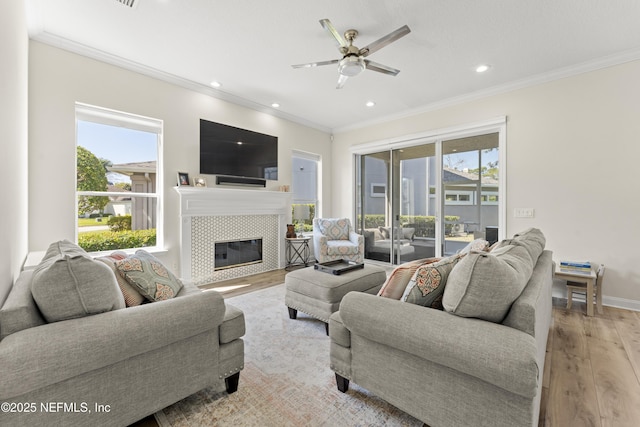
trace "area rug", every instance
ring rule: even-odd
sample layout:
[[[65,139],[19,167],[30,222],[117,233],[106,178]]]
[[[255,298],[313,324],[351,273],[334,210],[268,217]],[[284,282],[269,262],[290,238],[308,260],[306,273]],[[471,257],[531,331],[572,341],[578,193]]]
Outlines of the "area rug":
[[[155,414],[160,427],[242,426],[279,427],[300,426],[423,426],[421,422],[392,406],[352,382],[347,393],[340,393],[336,387],[334,374],[329,367],[329,337],[325,336],[325,324],[300,312],[296,320],[289,319],[287,309],[284,303],[284,284],[227,299],[230,303],[244,311],[246,320],[245,349],[245,369],[241,372],[238,392],[229,395],[222,390],[205,389]]]

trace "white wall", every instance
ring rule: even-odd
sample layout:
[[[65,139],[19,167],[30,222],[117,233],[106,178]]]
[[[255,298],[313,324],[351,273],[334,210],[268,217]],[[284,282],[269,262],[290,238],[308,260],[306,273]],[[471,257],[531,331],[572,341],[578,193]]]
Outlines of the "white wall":
[[[285,120],[223,101],[209,96],[41,43],[31,41],[29,56],[29,132],[30,155],[29,160],[30,191],[29,228],[30,233],[29,250],[44,250],[52,242],[63,238],[74,239],[75,213],[75,101],[164,120],[164,182],[161,186],[165,199],[165,243],[168,253],[160,257],[177,272],[179,268],[179,225],[178,196],[172,187],[176,185],[176,171],[188,172],[191,177],[199,175],[199,118],[206,119],[279,137],[279,182],[268,181],[268,190],[277,190],[279,185],[291,185],[291,150],[297,149],[322,155],[324,167],[330,167],[331,142],[329,134]],[[324,184],[325,208],[330,210],[330,181],[328,177]],[[212,186],[214,177],[209,177],[208,182]]]
[[[0,168],[0,181],[2,185],[2,193],[3,207],[0,211],[0,307],[14,279],[18,274],[27,253],[28,236],[27,221],[28,200],[26,191],[28,181],[27,170],[28,136],[27,132],[28,104],[28,71],[28,37],[25,18],[25,8],[23,0],[5,1],[0,3],[0,56],[3,60],[0,68],[0,157],[2,164]]]
[[[546,235],[548,249],[554,250],[554,259],[583,259],[605,264],[607,268],[603,290],[606,304],[630,306],[640,310],[640,264],[639,260],[640,226],[636,220],[640,211],[640,197],[637,192],[640,173],[640,60],[539,85],[408,117],[362,129],[335,134],[332,171],[335,183],[347,182],[353,174],[351,156],[345,155],[351,145],[481,121],[507,115],[507,237],[530,226],[540,228]],[[353,211],[353,195],[351,186],[334,185],[333,194],[334,215],[351,215]],[[514,208],[535,208],[535,219],[513,218]]]

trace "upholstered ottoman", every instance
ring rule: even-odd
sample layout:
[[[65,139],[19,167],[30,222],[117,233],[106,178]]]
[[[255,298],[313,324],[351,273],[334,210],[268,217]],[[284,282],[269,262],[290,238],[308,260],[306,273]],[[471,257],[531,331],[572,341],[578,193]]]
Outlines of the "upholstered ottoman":
[[[288,273],[285,277],[285,303],[288,308],[290,319],[296,319],[298,310],[302,312],[325,322],[328,335],[328,323],[330,315],[338,310],[342,299],[349,291],[358,291],[373,294],[377,293],[386,279],[386,273],[384,269],[377,266],[364,264],[364,268],[345,272],[339,276],[316,270],[312,267],[301,269]]]

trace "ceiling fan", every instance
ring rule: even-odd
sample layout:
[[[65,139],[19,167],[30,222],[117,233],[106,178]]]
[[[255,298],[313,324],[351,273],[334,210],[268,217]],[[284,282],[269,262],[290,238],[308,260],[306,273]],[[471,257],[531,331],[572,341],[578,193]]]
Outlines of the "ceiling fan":
[[[353,42],[358,34],[358,30],[350,29],[344,33],[344,38],[340,35],[331,23],[329,19],[323,19],[319,21],[322,27],[326,30],[334,37],[338,44],[340,53],[343,55],[342,59],[308,63],[304,64],[292,65],[293,68],[308,68],[325,65],[338,64],[339,79],[336,88],[338,89],[342,88],[349,77],[354,77],[366,69],[394,76],[398,74],[400,70],[374,62],[366,58],[366,57],[411,32],[407,24],[362,48],[354,47]]]

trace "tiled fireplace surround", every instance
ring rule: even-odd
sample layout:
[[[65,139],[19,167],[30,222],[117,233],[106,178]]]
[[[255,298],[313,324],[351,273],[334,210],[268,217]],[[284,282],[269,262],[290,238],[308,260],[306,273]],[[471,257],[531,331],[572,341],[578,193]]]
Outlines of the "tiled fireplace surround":
[[[216,188],[175,187],[180,199],[181,242],[180,253],[181,261],[180,274],[183,279],[192,281],[197,285],[201,285],[277,269],[284,267],[284,237],[286,233],[286,224],[291,221],[291,194],[286,192],[236,188]],[[214,271],[214,242],[256,238],[263,238],[263,262]]]

